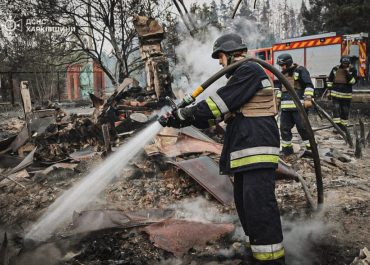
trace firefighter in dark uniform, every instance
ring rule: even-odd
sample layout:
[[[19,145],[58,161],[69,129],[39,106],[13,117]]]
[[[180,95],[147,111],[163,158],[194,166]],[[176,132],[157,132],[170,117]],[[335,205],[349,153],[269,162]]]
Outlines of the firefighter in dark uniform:
[[[281,142],[283,155],[289,155],[293,154],[292,133],[291,131],[295,124],[306,149],[310,149],[309,136],[299,112],[296,106],[286,88],[282,85],[281,91],[278,92],[278,99],[280,99],[281,112],[280,123],[280,131],[282,140]],[[314,90],[310,75],[307,69],[294,63],[290,54],[285,53],[278,56],[277,60],[277,64],[282,67],[282,73],[294,88],[299,98],[306,109],[310,108],[312,105],[312,98],[314,94]]]
[[[259,64],[252,62],[245,62],[229,75],[227,84],[217,90],[214,94],[194,105],[186,108],[182,108],[169,115],[166,126],[178,128],[193,125],[199,128],[206,128],[222,120],[227,123],[223,148],[220,160],[220,174],[234,174],[234,194],[236,209],[246,236],[247,243],[252,251],[255,264],[285,264],[285,256],[283,244],[283,238],[279,211],[275,195],[275,170],[278,164],[279,154],[279,133],[275,118],[277,109],[274,92],[271,82],[263,69]],[[230,33],[218,38],[214,45],[212,58],[218,59],[224,67],[245,57],[247,48],[238,34]]]
[[[332,100],[333,104],[333,121],[338,124],[341,128],[345,129],[348,124],[348,120],[352,95],[352,87],[356,82],[357,75],[357,71],[350,63],[350,56],[343,56],[340,61],[340,65],[334,67],[330,73],[327,83],[327,86],[330,91],[330,96]]]

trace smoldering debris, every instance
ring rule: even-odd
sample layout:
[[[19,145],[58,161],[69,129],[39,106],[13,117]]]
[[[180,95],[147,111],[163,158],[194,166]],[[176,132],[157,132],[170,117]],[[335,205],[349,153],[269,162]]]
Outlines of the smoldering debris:
[[[283,224],[284,244],[286,251],[287,257],[286,255],[287,264],[298,265],[312,265],[319,261],[319,258],[313,249],[314,244],[316,244],[326,236],[333,228],[333,226],[325,223],[321,220],[303,220],[291,221],[283,219],[282,224]]]
[[[12,264],[23,265],[37,265],[41,264],[48,265],[55,265],[60,264],[60,263],[63,259],[63,254],[61,249],[54,243],[49,243],[41,246],[35,249],[30,252],[23,253],[16,258],[13,262],[15,262]]]
[[[162,248],[175,254],[175,256],[180,257],[184,255],[191,247],[204,247],[208,241],[214,241],[230,233],[234,230],[234,226],[232,224],[222,223],[203,223],[191,221],[179,220],[167,220],[165,221],[150,225],[144,228],[144,231],[149,234],[150,240],[154,242],[155,246]]]
[[[233,215],[227,213],[227,207],[220,207],[220,205],[215,203],[208,200],[203,197],[198,197],[191,199],[185,199],[181,201],[175,202],[177,203],[171,206],[176,210],[175,216],[178,218],[198,222],[209,222],[230,223],[234,223],[238,220],[237,216]],[[219,211],[224,208],[225,212]]]

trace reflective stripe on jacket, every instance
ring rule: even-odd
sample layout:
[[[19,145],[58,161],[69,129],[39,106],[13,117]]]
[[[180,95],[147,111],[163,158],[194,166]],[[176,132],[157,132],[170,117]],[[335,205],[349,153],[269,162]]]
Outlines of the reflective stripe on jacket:
[[[307,70],[305,67],[294,64],[292,68],[287,72],[284,75],[295,89],[295,90],[302,104],[304,97],[314,97],[314,89],[309,72]],[[283,87],[280,98],[281,98],[281,111],[297,111],[296,106],[291,97],[288,91]]]
[[[254,117],[245,117],[240,111],[242,107],[247,103],[260,91],[267,87],[268,77],[262,68],[257,64],[253,62],[245,62],[233,72],[226,85],[220,88],[206,99],[201,101],[194,106],[194,125],[199,128],[207,128],[212,124],[221,120],[229,113],[234,113],[235,117],[227,124],[226,129],[223,148],[220,160],[220,171],[224,174],[232,174],[243,171],[260,168],[276,168],[278,163],[278,149],[280,145],[278,128],[274,116]]]
[[[344,100],[351,100],[352,98],[352,86],[356,83],[357,79],[357,70],[353,67],[351,67],[347,70],[344,69],[339,65],[334,67],[333,68],[330,73],[327,82],[327,87],[331,90],[330,94],[332,98],[334,98]]]

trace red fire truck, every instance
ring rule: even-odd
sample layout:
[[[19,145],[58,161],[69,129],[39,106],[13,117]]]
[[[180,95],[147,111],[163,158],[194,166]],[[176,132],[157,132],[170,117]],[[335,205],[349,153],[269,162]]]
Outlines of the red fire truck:
[[[360,78],[365,78],[367,74],[366,61],[366,42],[368,37],[368,33],[363,33],[347,35],[338,35],[334,32],[308,36],[297,38],[287,39],[275,44],[271,47],[252,50],[249,53],[272,64],[277,67],[276,61],[278,56],[283,53],[288,53],[293,57],[293,61],[300,65],[305,66],[309,71],[313,80],[313,83],[316,88],[323,88],[325,84],[325,80],[334,66],[339,64],[340,58],[343,55],[351,55],[353,64],[358,68],[358,74]]]

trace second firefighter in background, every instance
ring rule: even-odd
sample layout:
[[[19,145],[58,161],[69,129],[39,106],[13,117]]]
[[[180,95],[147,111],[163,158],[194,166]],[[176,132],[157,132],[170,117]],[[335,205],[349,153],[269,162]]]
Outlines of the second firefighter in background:
[[[282,86],[277,96],[280,100],[281,105],[280,128],[282,152],[283,155],[289,155],[293,154],[292,133],[292,129],[295,125],[303,141],[304,148],[310,149],[309,136],[299,112],[295,104],[286,87]],[[292,56],[286,53],[278,56],[277,63],[282,69],[282,73],[294,88],[299,98],[306,109],[310,108],[312,104],[312,99],[314,95],[314,89],[309,72],[306,68],[293,62]]]
[[[348,121],[352,96],[352,86],[356,83],[357,71],[350,63],[350,56],[343,56],[340,61],[340,65],[335,66],[331,71],[328,79],[327,86],[330,91],[330,97],[332,98],[333,106],[333,121],[339,125],[343,130],[348,125]]]

